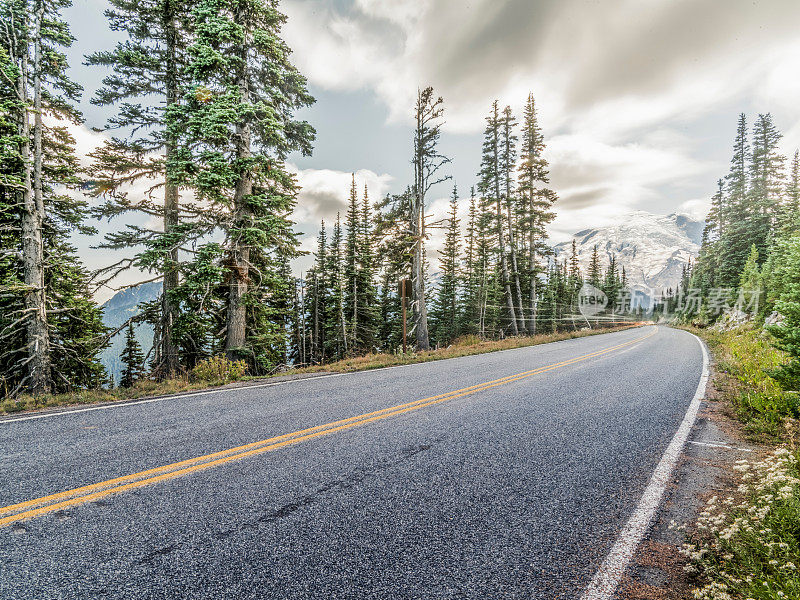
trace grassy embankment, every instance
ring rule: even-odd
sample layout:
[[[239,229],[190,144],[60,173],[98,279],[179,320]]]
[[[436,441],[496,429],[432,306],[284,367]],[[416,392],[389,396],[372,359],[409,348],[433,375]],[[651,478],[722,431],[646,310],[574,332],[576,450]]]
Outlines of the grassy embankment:
[[[324,365],[286,370],[272,376],[298,375],[322,372],[349,372],[440,360],[530,346],[622,330],[636,325],[530,336],[511,337],[495,341],[483,341],[476,336],[465,336],[448,347],[424,352],[413,352],[393,354],[379,353],[350,358]],[[131,389],[117,388],[110,390],[85,390],[67,394],[51,395],[34,398],[29,396],[3,400],[0,404],[0,414],[5,414],[61,406],[120,401],[193,391],[219,386],[234,381],[253,381],[265,378],[247,377],[222,377],[206,376],[201,379],[190,377],[158,382],[150,380],[139,380]]]
[[[800,460],[799,437],[800,397],[792,391],[783,390],[768,374],[786,360],[785,355],[773,347],[768,333],[750,329],[729,332],[694,331],[706,340],[716,360],[715,385],[731,414],[741,421],[747,438],[766,445],[766,454],[761,458],[737,461],[734,469],[739,479],[738,487],[727,494],[710,498],[694,526],[681,552],[691,560],[685,568],[697,581],[694,597],[703,600],[747,600],[800,599]]]

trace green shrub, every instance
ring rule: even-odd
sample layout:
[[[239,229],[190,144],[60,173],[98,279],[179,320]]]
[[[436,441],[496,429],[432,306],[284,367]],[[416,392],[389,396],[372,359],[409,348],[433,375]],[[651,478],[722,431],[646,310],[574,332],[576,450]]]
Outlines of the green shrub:
[[[213,383],[227,383],[241,379],[245,375],[246,369],[246,362],[242,360],[232,361],[223,356],[214,356],[200,362],[196,365],[192,371],[193,378],[198,381]]]

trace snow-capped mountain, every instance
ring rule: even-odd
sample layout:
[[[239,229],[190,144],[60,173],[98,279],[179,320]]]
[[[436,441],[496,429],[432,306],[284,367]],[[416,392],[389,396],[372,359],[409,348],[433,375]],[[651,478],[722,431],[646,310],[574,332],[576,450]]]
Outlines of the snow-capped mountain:
[[[602,267],[606,268],[611,257],[615,255],[620,268],[624,265],[629,284],[643,284],[658,291],[678,286],[683,266],[696,257],[700,248],[703,222],[678,214],[658,215],[642,211],[637,211],[620,217],[618,224],[579,231],[574,235],[582,271],[587,274],[594,246],[597,245]],[[570,255],[572,241],[559,243],[554,248],[559,261]]]

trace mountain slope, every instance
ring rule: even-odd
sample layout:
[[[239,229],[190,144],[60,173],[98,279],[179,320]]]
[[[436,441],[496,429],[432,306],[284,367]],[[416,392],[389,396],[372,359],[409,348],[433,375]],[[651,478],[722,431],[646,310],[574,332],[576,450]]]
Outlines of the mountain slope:
[[[576,243],[582,272],[586,275],[591,259],[593,247],[597,245],[602,267],[606,268],[612,256],[616,256],[620,268],[624,266],[630,284],[640,284],[659,290],[678,287],[683,266],[696,257],[700,247],[703,223],[684,215],[673,214],[664,216],[641,211],[637,211],[621,217],[618,224],[579,231],[573,237]],[[554,248],[558,261],[570,255],[572,241],[557,244]]]
[[[129,319],[139,313],[138,305],[142,302],[155,300],[161,292],[162,286],[161,282],[151,282],[120,291],[102,305],[103,311],[103,321],[108,327],[116,328],[122,325]],[[101,355],[101,361],[115,382],[119,382],[122,366],[119,357],[125,345],[124,330],[113,338],[109,347],[104,350]],[[153,327],[148,324],[140,324],[135,327],[136,336],[145,354],[151,349],[153,338]]]

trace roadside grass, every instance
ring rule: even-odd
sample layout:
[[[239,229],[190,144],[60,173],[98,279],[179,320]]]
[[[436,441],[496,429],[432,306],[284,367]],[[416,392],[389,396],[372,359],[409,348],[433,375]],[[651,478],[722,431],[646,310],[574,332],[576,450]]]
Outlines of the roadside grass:
[[[283,370],[268,377],[243,375],[237,368],[219,364],[218,359],[212,359],[191,377],[184,377],[165,381],[139,380],[130,388],[117,388],[106,390],[84,390],[66,394],[48,395],[38,397],[22,396],[0,402],[0,415],[64,406],[131,400],[213,388],[235,381],[258,381],[275,377],[327,372],[343,373],[434,361],[512,349],[624,330],[640,325],[634,324],[607,328],[505,338],[501,340],[486,341],[476,336],[464,336],[445,348],[422,352],[375,353],[363,356],[348,358],[328,364]]]
[[[800,418],[800,395],[786,391],[768,374],[788,360],[786,354],[773,346],[771,337],[766,331],[743,328],[733,331],[719,332],[708,330],[694,331],[704,338],[716,359],[716,368],[718,376],[715,380],[715,385],[722,390],[724,399],[728,401],[735,415],[744,425],[745,431],[752,440],[764,443],[776,443],[782,440],[784,424],[787,418]]]
[[[693,330],[707,342],[716,359],[715,385],[731,409],[731,413],[743,423],[746,434],[755,441],[773,445],[773,449],[762,459],[738,460],[734,467],[739,486],[722,497],[716,495],[709,499],[690,531],[681,552],[691,561],[684,568],[698,582],[693,596],[700,600],[764,600],[800,598],[800,454],[798,450],[798,404],[796,395],[783,390],[768,374],[788,359],[785,354],[774,348],[768,333],[750,328],[729,331]]]

